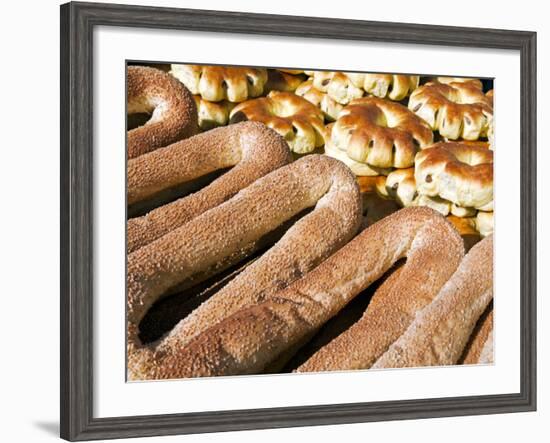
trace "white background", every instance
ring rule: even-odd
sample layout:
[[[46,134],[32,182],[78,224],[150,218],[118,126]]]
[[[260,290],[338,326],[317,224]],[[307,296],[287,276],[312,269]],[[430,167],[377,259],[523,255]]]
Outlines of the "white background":
[[[26,1],[2,10],[2,105],[0,109],[2,158],[0,176],[3,201],[1,217],[2,301],[7,301],[0,323],[3,340],[3,352],[0,368],[2,426],[0,434],[3,441],[46,441],[55,439],[58,431],[58,347],[59,317],[58,313],[59,267],[58,261],[59,123],[59,18],[58,3],[54,1]],[[545,191],[550,184],[548,175],[539,174],[539,366],[539,409],[537,413],[380,423],[160,438],[147,441],[220,442],[246,442],[287,440],[346,441],[373,439],[438,442],[444,437],[447,442],[479,441],[486,439],[502,442],[523,440],[528,435],[531,441],[545,441],[542,433],[550,418],[550,394],[544,374],[549,368],[550,349],[544,345],[549,327],[541,320],[550,314],[544,294],[548,292],[548,280],[543,281],[544,268],[548,266],[548,235],[540,228],[548,223],[549,209]],[[541,9],[543,2],[521,1],[521,9],[499,2],[463,1],[455,7],[434,1],[425,1],[412,8],[410,1],[395,1],[386,7],[349,0],[340,0],[336,3],[278,1],[277,2],[161,1],[158,5],[349,18],[533,30],[538,31],[539,123],[539,165],[545,165],[550,159],[548,149],[550,138],[545,130],[550,114],[547,102],[549,89],[543,79],[548,77],[550,35],[547,13]],[[147,4],[136,0],[128,3]]]

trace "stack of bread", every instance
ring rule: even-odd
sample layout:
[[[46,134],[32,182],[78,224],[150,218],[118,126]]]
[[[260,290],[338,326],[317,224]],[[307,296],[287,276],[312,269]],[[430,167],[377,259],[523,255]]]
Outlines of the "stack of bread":
[[[492,362],[492,275],[493,153],[492,90],[484,94],[482,81],[472,79],[239,67],[180,65],[128,67],[128,114],[147,114],[149,120],[128,129],[128,305],[128,377],[133,380],[296,371],[300,372]],[[340,331],[332,325],[360,297],[368,301],[354,322]],[[147,338],[148,321],[160,331]]]

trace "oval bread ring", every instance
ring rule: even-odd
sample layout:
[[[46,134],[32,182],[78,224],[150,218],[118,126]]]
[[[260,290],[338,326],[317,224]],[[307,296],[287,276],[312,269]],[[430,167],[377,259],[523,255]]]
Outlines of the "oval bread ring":
[[[138,325],[149,308],[171,288],[198,275],[204,278],[220,270],[220,263],[230,264],[241,258],[240,251],[247,248],[261,237],[306,208],[315,206],[314,210],[295,223],[273,247],[230,284],[234,292],[221,303],[237,303],[234,308],[224,304],[221,311],[211,310],[212,318],[227,315],[227,309],[238,309],[238,304],[253,299],[258,299],[286,285],[307,272],[353,237],[361,223],[361,203],[357,184],[353,175],[343,164],[326,156],[310,155],[278,169],[259,179],[224,203],[198,216],[179,228],[128,255],[127,283],[128,287],[128,366],[130,379],[180,377],[177,371],[178,359],[169,357],[180,350],[178,343],[187,339],[180,334],[170,335],[162,343],[162,352],[155,354],[155,348],[141,345],[138,336]]]
[[[489,306],[482,315],[478,321],[472,333],[461,357],[458,364],[477,364],[484,346],[489,336],[493,329],[494,310],[492,306]]]
[[[491,331],[484,345],[479,358],[478,364],[492,364],[494,361],[494,354],[493,331]]]
[[[399,101],[404,99],[418,87],[420,77],[407,75],[385,74],[348,73],[347,75],[355,86],[362,89],[368,93],[380,98],[388,98],[394,101]]]
[[[129,66],[127,70],[127,114],[152,113],[151,118],[143,125],[127,132],[127,154],[130,159],[196,134],[197,130],[197,111],[195,103],[191,94],[183,85],[164,72],[153,68],[138,66]]]
[[[434,197],[438,196],[459,206],[486,210],[492,209],[493,201],[493,151],[486,149],[454,142],[441,142],[419,152],[416,157],[415,170],[415,177],[418,194]]]
[[[247,101],[238,105],[231,111],[230,118],[231,123],[247,120],[260,121],[276,131],[284,137],[293,152],[300,154],[310,153],[324,144],[327,137],[322,111],[307,100],[292,93],[273,91],[265,97]]]
[[[193,95],[196,104],[198,115],[198,123],[199,127],[203,132],[217,127],[227,125],[229,121],[229,115],[235,104],[227,101],[211,102],[203,99],[198,95]]]
[[[407,257],[400,280],[393,280],[393,292],[388,289],[389,303],[379,303],[378,322],[383,324],[383,329],[370,336],[367,342],[357,343],[358,348],[375,347],[382,353],[400,335],[413,320],[418,308],[427,302],[426,290],[435,294],[452,274],[463,256],[462,239],[445,219],[427,208],[405,208],[385,218],[368,228],[303,277],[259,304],[244,308],[196,337],[180,350],[171,372],[184,377],[248,374],[257,374],[303,343],[359,293],[380,277],[400,258]],[[403,307],[403,311],[395,309],[394,300]],[[354,355],[353,351],[343,353],[349,356]],[[159,374],[164,378],[171,374]]]
[[[317,89],[313,85],[313,80],[309,79],[299,85],[295,92],[295,94],[304,98],[322,110],[325,116],[328,121],[335,121],[344,106],[338,103],[328,95],[328,94]]]
[[[325,93],[339,104],[346,105],[355,99],[362,97],[364,95],[364,91],[360,88],[356,87],[345,73],[339,72],[315,71],[313,74],[313,84],[315,88]]]
[[[493,239],[490,235],[474,246],[465,257],[456,271],[430,304],[418,314],[406,331],[380,358],[372,367],[377,368],[390,368],[455,365],[460,358],[478,320],[493,298]],[[492,349],[488,349],[486,354],[492,356]],[[484,357],[487,361],[490,357]]]
[[[200,95],[203,99],[214,102],[225,100],[236,103],[244,101],[262,95],[266,83],[268,79],[267,70],[263,68],[237,67],[171,64],[171,74],[180,81],[190,90],[193,95]]]
[[[290,163],[291,157],[287,144],[276,132],[257,122],[244,122],[232,126],[215,129],[180,142],[128,162],[129,187],[132,191],[132,202],[138,189],[156,190],[160,186],[171,186],[182,183],[222,168],[233,168],[201,190],[155,209],[144,216],[127,220],[127,244],[129,253],[157,239],[187,222],[207,210],[219,205],[259,178],[280,167]],[[139,186],[149,183],[149,187]]]
[[[454,140],[461,138],[468,140],[476,140],[481,137],[486,137],[492,124],[493,114],[492,100],[488,97],[472,82],[452,82],[448,84],[430,82],[414,90],[410,97],[408,107],[417,115],[427,122],[434,131],[438,131],[441,136]]]
[[[242,124],[214,129],[150,153],[144,156],[128,161],[127,174],[127,200],[129,205],[152,197],[162,191],[205,175],[211,172],[236,165],[240,161],[244,150],[255,153],[268,163],[267,169],[276,164],[280,165],[286,163],[288,158],[288,146],[278,135],[264,125],[256,122],[246,122]],[[241,173],[251,174],[243,170]],[[274,156],[267,162],[270,155]]]
[[[413,166],[415,156],[418,150],[431,144],[433,140],[433,134],[427,123],[415,115],[401,104],[374,97],[356,99],[342,110],[332,129],[331,140],[336,147],[345,152],[354,161],[381,168],[407,168]]]

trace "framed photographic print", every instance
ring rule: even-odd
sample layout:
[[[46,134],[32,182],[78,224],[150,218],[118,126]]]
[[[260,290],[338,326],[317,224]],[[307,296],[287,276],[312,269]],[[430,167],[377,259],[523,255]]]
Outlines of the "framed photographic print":
[[[527,411],[536,409],[536,139],[536,34],[530,32],[70,2],[61,8],[61,436],[69,441]]]

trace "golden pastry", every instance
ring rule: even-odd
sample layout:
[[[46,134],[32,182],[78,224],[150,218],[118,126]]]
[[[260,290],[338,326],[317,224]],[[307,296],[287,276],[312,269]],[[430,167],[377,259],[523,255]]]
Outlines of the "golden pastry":
[[[408,96],[418,87],[419,81],[419,76],[388,74],[360,73],[345,73],[356,87],[361,88],[368,93],[381,98],[388,98],[395,101],[400,101]]]
[[[368,97],[355,100],[342,110],[331,131],[331,140],[335,147],[346,153],[348,157],[357,162],[366,164],[376,168],[407,168],[413,166],[417,151],[431,144],[433,139],[433,134],[427,123],[400,104],[375,97]]]
[[[417,88],[411,95],[408,104],[409,109],[427,122],[434,131],[438,131],[442,136],[452,140],[462,138],[468,140],[476,140],[483,137],[487,137],[492,124],[493,114],[492,102],[474,82],[451,82],[447,84],[431,82]]]
[[[248,99],[260,96],[264,92],[264,88],[268,78],[267,70],[262,68],[214,66],[197,65],[171,64],[171,74],[180,81],[191,91],[193,95],[199,95],[206,100],[216,102],[227,100],[231,102],[242,102]]]
[[[327,134],[321,110],[305,99],[292,93],[273,91],[265,97],[247,101],[238,105],[231,111],[230,118],[231,123],[247,120],[260,121],[276,131],[284,137],[292,151],[299,154],[309,153],[324,145]]]

